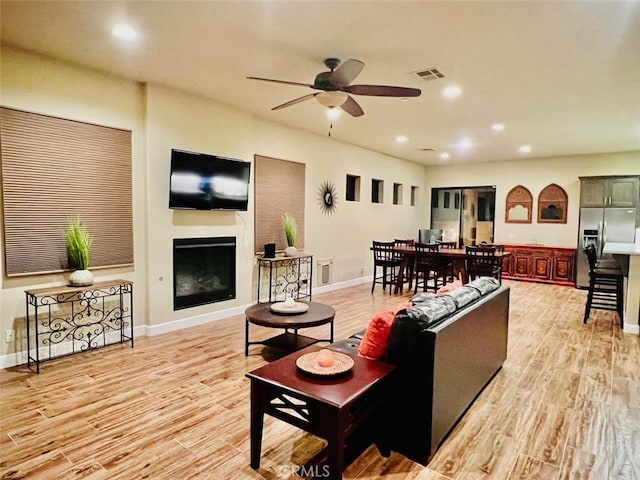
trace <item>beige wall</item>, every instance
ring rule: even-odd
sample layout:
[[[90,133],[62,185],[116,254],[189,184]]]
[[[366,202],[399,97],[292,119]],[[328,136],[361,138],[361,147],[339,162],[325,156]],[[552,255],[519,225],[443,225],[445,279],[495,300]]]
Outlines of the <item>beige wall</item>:
[[[143,89],[137,83],[52,61],[46,58],[23,53],[3,46],[1,58],[1,102],[4,106],[81,121],[132,130],[133,177],[134,255],[135,268],[108,269],[95,271],[96,280],[105,280],[121,278],[133,281],[136,285],[135,318],[137,324],[146,322],[146,312],[144,295],[136,296],[146,291],[146,258],[144,254],[146,242],[145,214],[146,206],[144,100]],[[25,308],[24,290],[65,284],[70,274],[60,274],[5,278],[4,273],[4,250],[2,252],[2,289],[0,293],[0,366],[3,354],[22,350]],[[5,344],[5,329],[16,329],[17,344]]]
[[[175,211],[168,209],[170,148],[179,148],[217,154],[252,161],[254,153],[306,163],[306,251],[319,258],[333,258],[333,282],[357,279],[371,273],[371,255],[368,249],[373,238],[391,240],[395,236],[414,236],[418,227],[425,225],[429,198],[424,188],[424,167],[330,139],[283,127],[214,101],[156,85],[144,85],[3,47],[2,54],[2,102],[4,106],[132,130],[134,182],[134,268],[95,271],[96,280],[127,278],[135,283],[135,325],[153,333],[155,327],[170,324],[184,325],[191,318],[206,319],[254,302],[256,269],[253,248],[253,206],[246,212],[235,213],[223,212]],[[172,304],[172,238],[228,235],[237,236],[237,299],[173,312]],[[2,274],[0,337],[0,365],[11,364],[10,353],[23,350],[20,333],[24,327],[24,289],[65,284],[69,275],[30,276],[18,278],[7,278]],[[338,196],[337,212],[330,216],[323,215],[318,205],[318,188],[325,179],[335,183]],[[362,176],[361,202],[345,202],[346,173]],[[369,204],[371,177],[385,179],[385,205]],[[403,205],[391,205],[393,182],[405,184]],[[18,344],[5,344],[3,332],[9,328],[18,330]],[[420,187],[420,206],[410,207],[411,184]]]
[[[101,270],[95,272],[97,280],[125,278],[135,283],[135,325],[151,332],[156,327],[173,323],[182,326],[191,318],[207,319],[255,301],[256,270],[253,249],[253,205],[245,213],[178,211],[168,210],[168,192],[170,148],[180,148],[252,160],[256,154],[306,163],[306,251],[314,254],[315,259],[333,259],[333,282],[354,281],[371,273],[370,240],[390,240],[396,237],[415,237],[418,228],[429,226],[430,187],[496,185],[496,240],[503,241],[549,243],[559,245],[575,245],[577,236],[579,175],[638,174],[639,154],[608,154],[556,159],[542,159],[477,165],[425,167],[323,137],[281,126],[217,102],[156,85],[144,85],[3,47],[1,59],[1,103],[5,106],[131,130],[133,134],[134,268]],[[237,299],[174,312],[172,306],[172,239],[190,236],[237,236]],[[535,195],[552,181],[563,186],[569,195],[568,225],[516,225],[503,223],[505,194],[516,184],[522,183]],[[10,328],[18,330],[18,341],[24,326],[24,289],[65,284],[69,274],[6,278],[3,273],[0,295],[0,366],[24,359],[10,357],[11,352],[24,350],[23,344],[5,344],[4,331]],[[337,210],[333,215],[325,216],[318,207],[318,187],[326,179],[334,183],[338,194]],[[361,175],[360,202],[345,202],[346,174]],[[370,204],[372,178],[384,179],[384,204]],[[404,184],[403,205],[392,205],[394,182]],[[410,207],[411,185],[419,186],[419,206]]]
[[[494,185],[496,189],[496,210],[495,241],[510,243],[533,243],[576,247],[579,217],[580,176],[615,175],[640,175],[640,152],[627,152],[538,159],[515,160],[507,162],[499,162],[431,167],[427,167],[427,190],[433,187],[449,187]],[[563,187],[568,195],[568,209],[567,224],[537,224],[537,197],[541,190],[550,183],[555,183]],[[520,184],[528,188],[534,197],[534,204],[531,224],[508,224],[504,222],[506,196],[513,187]]]

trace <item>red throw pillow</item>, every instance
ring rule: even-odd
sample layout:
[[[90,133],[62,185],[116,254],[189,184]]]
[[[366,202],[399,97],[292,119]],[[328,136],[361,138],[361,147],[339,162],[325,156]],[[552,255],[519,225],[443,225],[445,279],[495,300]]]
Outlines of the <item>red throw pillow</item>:
[[[409,307],[411,304],[402,304],[390,310],[377,313],[371,320],[358,349],[359,356],[374,360],[378,360],[382,358],[386,350],[391,329],[395,320],[395,314],[401,309]]]

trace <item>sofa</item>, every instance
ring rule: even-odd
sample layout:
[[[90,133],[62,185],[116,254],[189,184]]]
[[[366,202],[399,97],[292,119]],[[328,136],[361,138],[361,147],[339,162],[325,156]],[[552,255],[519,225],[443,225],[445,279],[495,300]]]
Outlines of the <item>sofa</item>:
[[[507,345],[510,289],[492,279],[482,278],[437,297],[433,294],[420,294],[412,298],[411,304],[393,311],[394,319],[387,337],[383,355],[379,360],[397,365],[392,377],[387,396],[377,417],[372,440],[384,456],[394,451],[425,466],[438,448],[482,391],[500,369],[507,355]],[[358,352],[362,355],[362,344],[372,327],[371,323],[367,331],[359,332],[347,339],[332,344],[329,348],[351,354]]]

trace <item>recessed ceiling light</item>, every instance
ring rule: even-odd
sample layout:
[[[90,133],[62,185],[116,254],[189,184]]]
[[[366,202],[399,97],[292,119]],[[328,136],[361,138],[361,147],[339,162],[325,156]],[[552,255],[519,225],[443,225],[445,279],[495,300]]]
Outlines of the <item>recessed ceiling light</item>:
[[[442,93],[444,97],[449,98],[454,98],[460,95],[462,92],[461,88],[457,86],[450,86],[446,88],[445,88]]]
[[[123,40],[131,41],[137,37],[137,32],[130,26],[126,24],[117,24],[112,30],[112,34],[116,37]]]
[[[527,145],[522,145],[524,146],[519,147],[519,151],[522,153],[530,153],[531,151],[531,146]]]
[[[337,108],[327,108],[326,115],[330,120],[334,120],[340,117],[341,116],[341,112],[342,111]]]
[[[444,152],[439,155],[442,160],[446,160],[450,158],[450,155],[448,153]]]
[[[472,146],[472,142],[467,138],[462,138],[457,144],[457,146],[458,150],[463,151],[468,151]]]
[[[505,125],[501,123],[495,123],[497,124],[493,124],[491,128],[495,131],[502,131],[505,129]]]
[[[400,135],[396,137],[396,142],[402,144],[407,142],[408,140],[408,138],[407,137],[403,135]]]

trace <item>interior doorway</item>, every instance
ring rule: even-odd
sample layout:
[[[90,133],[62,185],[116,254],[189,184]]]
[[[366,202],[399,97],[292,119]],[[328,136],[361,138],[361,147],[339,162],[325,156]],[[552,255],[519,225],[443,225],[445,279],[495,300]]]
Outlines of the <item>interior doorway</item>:
[[[495,197],[495,186],[481,186],[477,187],[459,187],[431,188],[431,228],[442,230],[442,241],[455,241],[460,249],[467,245],[474,245],[482,243],[493,243],[494,239]]]

